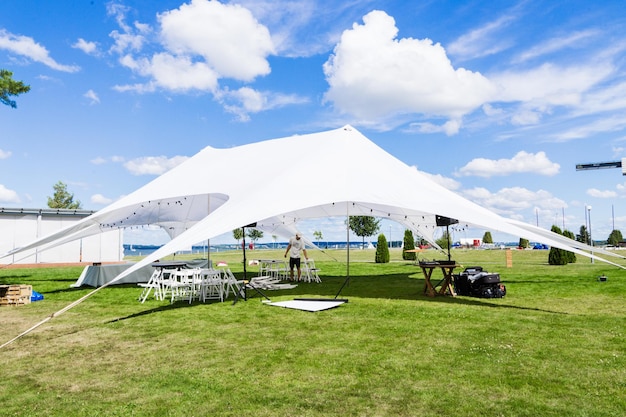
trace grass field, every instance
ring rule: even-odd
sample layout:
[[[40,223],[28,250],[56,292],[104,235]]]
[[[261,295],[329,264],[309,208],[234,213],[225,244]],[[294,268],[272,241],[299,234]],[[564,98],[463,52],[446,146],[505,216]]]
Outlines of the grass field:
[[[513,268],[506,268],[505,251],[453,251],[454,259],[465,266],[479,265],[491,272],[499,272],[508,289],[506,298],[424,297],[422,271],[410,261],[401,261],[400,251],[392,251],[392,263],[374,264],[374,250],[350,251],[350,281],[340,296],[350,301],[336,309],[312,313],[267,306],[257,297],[237,303],[170,303],[150,300],[143,304],[136,301],[141,289],[133,285],[108,287],[0,351],[2,416],[553,416],[626,416],[626,270],[581,258],[568,266],[548,266],[547,251],[513,251]],[[92,290],[69,288],[82,271],[77,267],[0,270],[0,284],[27,283],[46,298],[25,306],[0,308],[3,343]],[[299,284],[295,290],[268,293],[274,302],[298,297],[334,297],[346,277],[345,251],[310,252],[321,272],[322,284]],[[213,261],[224,260],[241,277],[241,252],[211,254]],[[282,251],[251,251],[247,259],[281,257]],[[424,253],[420,258],[443,258],[439,254]],[[606,283],[596,280],[602,274],[608,277]]]

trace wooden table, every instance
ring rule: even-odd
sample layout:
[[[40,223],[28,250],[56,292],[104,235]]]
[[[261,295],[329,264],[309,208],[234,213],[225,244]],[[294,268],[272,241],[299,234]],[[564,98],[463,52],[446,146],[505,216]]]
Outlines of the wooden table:
[[[420,262],[419,265],[421,268],[425,278],[424,287],[424,293],[431,297],[435,297],[437,295],[447,295],[456,296],[452,282],[452,276],[454,269],[460,266],[455,263],[432,261],[434,262]],[[442,270],[443,277],[437,284],[433,284],[431,280],[433,272],[438,268]]]
[[[424,251],[424,249],[418,248],[414,249],[410,249],[403,252],[412,253],[416,253],[416,256],[414,260],[414,264],[418,264],[419,261],[418,256],[417,254]]]

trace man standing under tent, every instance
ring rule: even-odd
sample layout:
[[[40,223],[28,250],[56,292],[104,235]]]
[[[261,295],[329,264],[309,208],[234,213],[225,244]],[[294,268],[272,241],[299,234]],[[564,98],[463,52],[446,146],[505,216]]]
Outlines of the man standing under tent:
[[[300,281],[301,279],[301,264],[300,251],[302,251],[304,255],[306,260],[308,260],[308,256],[305,248],[305,244],[301,237],[302,237],[300,232],[297,232],[293,238],[290,238],[284,257],[286,257],[289,252],[290,256],[289,264],[290,274],[290,280],[293,281],[294,279],[294,265],[297,269],[297,280]]]

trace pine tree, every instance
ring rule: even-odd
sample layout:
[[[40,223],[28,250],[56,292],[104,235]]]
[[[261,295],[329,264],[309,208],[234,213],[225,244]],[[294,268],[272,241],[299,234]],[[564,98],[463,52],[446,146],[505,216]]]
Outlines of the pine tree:
[[[17,106],[16,102],[9,97],[12,96],[16,96],[30,91],[30,86],[26,85],[21,81],[17,81],[13,79],[13,74],[11,71],[0,69],[0,103],[7,105],[12,108],[16,108]]]
[[[386,237],[382,234],[379,234],[378,238],[376,251],[375,258],[375,263],[389,263],[390,259],[389,249],[387,245]]]
[[[549,252],[548,263],[551,265],[566,265],[568,262],[567,256],[564,250],[552,246]],[[553,224],[551,231],[555,233],[562,234],[562,233],[559,227]]]
[[[565,251],[568,263],[575,263],[577,260],[575,253],[570,251]],[[573,240],[576,238],[574,233],[568,230],[563,230],[563,236],[567,237]]]
[[[81,209],[81,202],[78,200],[74,201],[74,195],[67,190],[67,186],[63,182],[59,181],[53,186],[54,189],[54,193],[53,197],[48,197],[48,207],[52,208],[75,209]]]
[[[623,241],[623,237],[621,231],[616,229],[610,233],[610,234],[607,240],[607,244],[613,246],[617,247]]]
[[[411,250],[415,249],[415,243],[414,239],[413,234],[410,230],[406,229],[404,235],[404,246],[402,255],[404,260],[416,260],[416,252],[407,252],[407,250]]]

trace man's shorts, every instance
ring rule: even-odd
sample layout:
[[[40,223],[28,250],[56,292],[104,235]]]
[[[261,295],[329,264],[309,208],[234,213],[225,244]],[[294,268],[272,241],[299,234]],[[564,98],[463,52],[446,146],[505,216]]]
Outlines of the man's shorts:
[[[294,266],[299,269],[301,264],[301,258],[297,257],[299,258],[290,257],[289,266],[290,270],[294,268]]]

